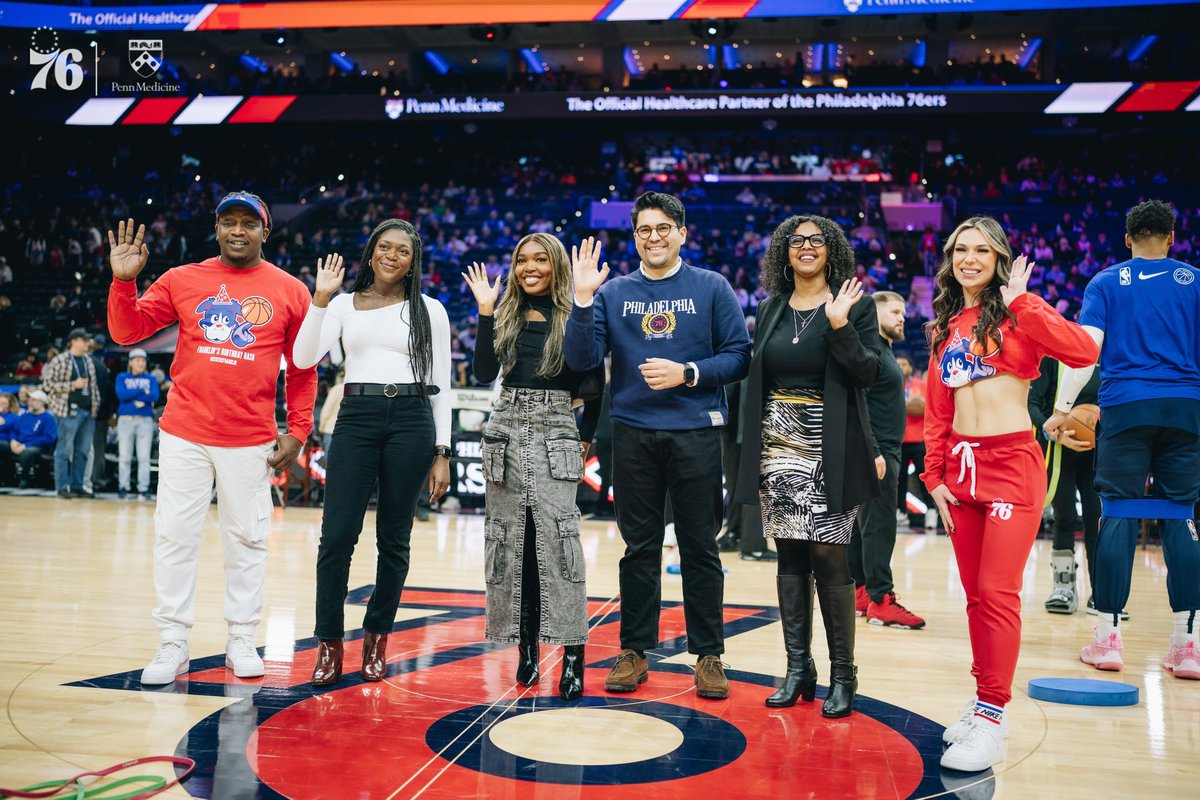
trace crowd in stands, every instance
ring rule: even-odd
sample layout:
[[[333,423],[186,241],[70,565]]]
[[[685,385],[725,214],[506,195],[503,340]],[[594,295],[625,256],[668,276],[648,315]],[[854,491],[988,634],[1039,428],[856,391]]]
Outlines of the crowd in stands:
[[[756,277],[774,226],[794,213],[814,213],[834,219],[848,231],[867,290],[890,289],[910,299],[909,341],[897,349],[923,361],[931,274],[940,259],[940,231],[889,232],[878,200],[881,186],[835,181],[749,183],[693,181],[692,173],[803,175],[795,155],[820,154],[822,163],[858,163],[907,175],[913,156],[901,145],[879,147],[872,141],[840,149],[823,141],[794,136],[752,137],[728,133],[685,138],[632,134],[614,148],[599,138],[578,143],[594,154],[529,142],[465,149],[461,140],[431,141],[419,157],[406,153],[404,143],[282,143],[268,151],[221,142],[183,158],[125,152],[109,167],[72,165],[60,174],[36,174],[2,188],[0,211],[0,386],[21,386],[20,408],[29,409],[43,366],[65,346],[68,334],[79,327],[96,334],[95,356],[112,375],[122,371],[125,356],[105,343],[107,226],[130,215],[146,225],[152,262],[140,280],[143,287],[172,265],[208,257],[215,251],[211,222],[216,199],[228,190],[250,186],[272,201],[278,220],[267,245],[267,258],[313,287],[316,259],[334,251],[347,255],[349,283],[356,274],[362,248],[373,227],[390,216],[410,220],[424,237],[425,290],[446,305],[452,321],[456,380],[470,386],[476,330],[473,299],[460,274],[471,261],[485,264],[490,276],[505,273],[512,248],[526,232],[550,232],[571,242],[593,231],[584,227],[591,202],[631,200],[651,180],[654,187],[678,193],[688,206],[688,234],[682,253],[685,260],[719,271],[730,281],[749,320],[764,296]],[[1160,196],[1175,200],[1180,211],[1174,256],[1190,261],[1200,247],[1199,199],[1189,194],[1195,163],[1153,152],[1114,163],[1108,148],[1063,150],[1051,155],[983,148],[969,157],[932,160],[926,170],[928,189],[944,203],[947,223],[981,211],[995,213],[1008,231],[1015,251],[1028,253],[1039,266],[1030,285],[1071,319],[1077,314],[1088,279],[1128,254],[1123,242],[1124,210],[1143,197]],[[637,269],[632,235],[624,225],[597,231],[615,275]],[[151,351],[149,371],[165,382],[171,353]],[[322,364],[321,397],[333,381],[333,367]],[[675,160],[675,170],[655,170],[666,159]]]

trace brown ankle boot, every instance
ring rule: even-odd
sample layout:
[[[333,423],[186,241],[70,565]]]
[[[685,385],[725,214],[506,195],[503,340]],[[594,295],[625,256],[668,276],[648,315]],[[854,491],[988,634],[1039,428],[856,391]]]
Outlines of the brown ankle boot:
[[[385,677],[387,668],[386,657],[387,634],[376,634],[368,632],[364,634],[362,656],[362,676],[365,681],[380,681]]]
[[[317,657],[311,680],[311,684],[316,687],[332,685],[340,679],[342,671],[343,651],[343,642],[340,638],[335,640],[320,640],[317,653]]]

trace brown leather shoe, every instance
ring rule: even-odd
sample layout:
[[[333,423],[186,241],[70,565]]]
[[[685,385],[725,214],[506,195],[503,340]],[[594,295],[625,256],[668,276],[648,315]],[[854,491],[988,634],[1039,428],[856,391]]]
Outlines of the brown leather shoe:
[[[631,649],[623,649],[618,656],[617,660],[605,681],[605,690],[609,692],[634,692],[638,686],[648,680],[648,667],[647,660]]]
[[[364,634],[362,656],[362,676],[365,681],[380,681],[385,677],[387,668],[386,657],[387,634],[376,634],[368,632]]]
[[[712,699],[726,699],[729,695],[729,683],[724,672],[724,667],[718,655],[699,656],[695,670],[695,683],[697,694],[701,697]]]
[[[332,685],[340,679],[342,671],[343,653],[343,642],[340,638],[336,640],[320,640],[317,653],[317,657],[311,680],[311,684],[316,687]]]

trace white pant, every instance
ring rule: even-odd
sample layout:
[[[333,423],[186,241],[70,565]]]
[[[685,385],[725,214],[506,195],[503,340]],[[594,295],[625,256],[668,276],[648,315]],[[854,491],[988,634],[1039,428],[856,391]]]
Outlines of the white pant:
[[[151,449],[155,424],[154,418],[150,416],[135,416],[129,415],[118,417],[117,431],[118,435],[119,489],[130,490],[131,465],[136,445],[136,454],[138,465],[137,492],[144,494],[149,491],[151,467]]]
[[[249,447],[227,448],[197,444],[161,431],[159,451],[159,479],[155,523],[156,532],[154,574],[158,605],[152,614],[162,641],[186,640],[194,622],[194,604],[201,538],[208,514],[215,479],[226,576],[225,616],[230,635],[253,635],[261,615],[272,505],[267,460],[275,443]]]

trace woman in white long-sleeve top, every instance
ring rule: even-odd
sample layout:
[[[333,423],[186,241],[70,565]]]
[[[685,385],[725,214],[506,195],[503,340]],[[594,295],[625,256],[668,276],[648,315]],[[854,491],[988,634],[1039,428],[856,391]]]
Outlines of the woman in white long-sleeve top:
[[[431,501],[439,500],[449,486],[451,357],[448,315],[438,300],[421,295],[421,240],[412,224],[393,218],[376,227],[365,247],[360,273],[350,292],[334,297],[343,281],[342,258],[335,254],[319,265],[313,301],[296,340],[293,361],[298,365],[314,365],[340,337],[345,352],[346,386],[329,449],[325,506],[317,563],[316,636],[320,641],[311,684],[325,687],[341,678],[344,628],[344,609],[350,562],[376,481],[379,486],[376,529],[378,557],[376,582],[363,622],[362,677],[369,681],[380,681],[386,673],[386,642],[393,625],[408,568],[413,515],[426,474]]]

